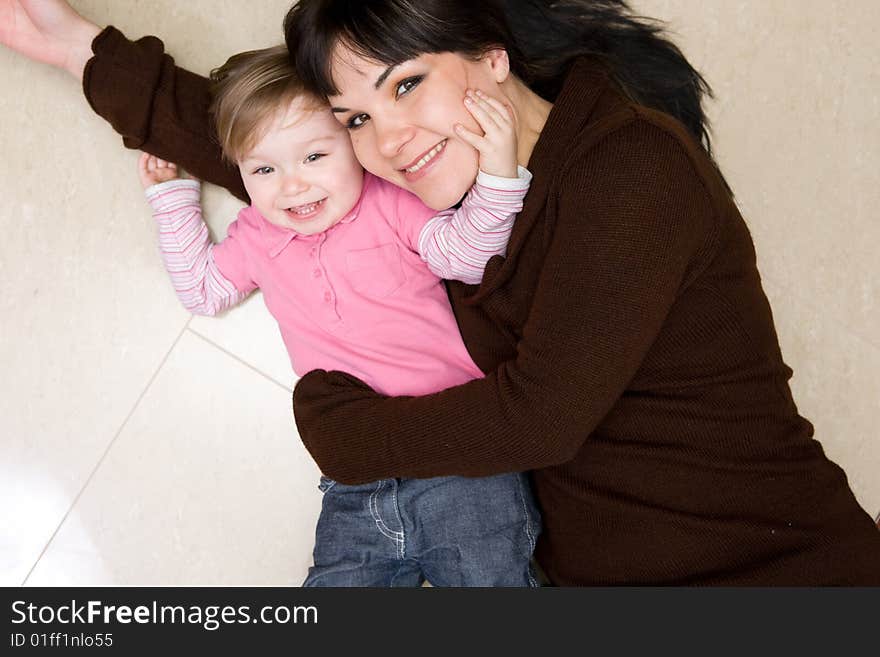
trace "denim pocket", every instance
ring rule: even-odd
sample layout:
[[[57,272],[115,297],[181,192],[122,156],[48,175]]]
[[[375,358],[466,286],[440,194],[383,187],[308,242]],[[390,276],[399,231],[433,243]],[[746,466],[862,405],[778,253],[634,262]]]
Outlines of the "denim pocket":
[[[349,251],[346,255],[346,265],[349,283],[355,291],[366,296],[380,298],[389,296],[402,286],[406,280],[397,244],[390,243],[371,248]]]
[[[321,475],[319,483],[318,488],[320,492],[325,493],[331,489],[332,487],[336,485],[336,481],[322,475]]]

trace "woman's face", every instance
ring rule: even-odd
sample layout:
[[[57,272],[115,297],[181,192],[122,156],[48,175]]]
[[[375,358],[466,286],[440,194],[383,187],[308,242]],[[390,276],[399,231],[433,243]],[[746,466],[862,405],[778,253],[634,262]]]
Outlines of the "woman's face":
[[[340,94],[329,98],[335,116],[349,131],[357,158],[368,171],[416,194],[427,206],[437,210],[446,209],[460,201],[474,183],[478,170],[477,151],[456,136],[454,127],[458,122],[472,131],[482,133],[462,103],[467,89],[479,89],[491,96],[500,97],[499,84],[507,75],[507,60],[502,51],[495,51],[477,62],[453,53],[427,54],[393,67],[367,60],[340,46],[335,53],[332,75]]]

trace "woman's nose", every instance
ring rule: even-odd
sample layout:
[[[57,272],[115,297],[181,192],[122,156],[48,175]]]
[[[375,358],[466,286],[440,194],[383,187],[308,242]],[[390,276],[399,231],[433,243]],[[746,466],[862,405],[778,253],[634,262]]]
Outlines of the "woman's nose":
[[[405,145],[411,141],[415,133],[414,129],[408,126],[390,122],[376,122],[379,124],[376,128],[377,132],[377,142],[380,153],[385,157],[390,158],[396,157],[402,150]]]

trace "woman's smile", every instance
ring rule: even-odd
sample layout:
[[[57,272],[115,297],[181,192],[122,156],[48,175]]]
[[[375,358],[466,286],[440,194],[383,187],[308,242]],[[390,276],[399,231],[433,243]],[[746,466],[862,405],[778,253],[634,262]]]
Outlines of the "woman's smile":
[[[401,168],[406,180],[411,183],[416,181],[428,174],[442,157],[448,140],[444,139],[427,151],[416,157],[416,159],[408,165]]]
[[[474,62],[453,53],[427,54],[390,68],[385,64],[370,61],[340,47],[334,60],[333,76],[341,93],[329,100],[339,121],[349,129],[355,152],[367,170],[415,193],[428,206],[437,210],[449,208],[460,200],[473,184],[478,170],[478,155],[475,149],[457,136],[453,127],[459,123],[475,133],[479,125],[466,109],[463,100],[467,89],[473,88],[500,91],[488,57]],[[417,77],[419,84],[408,84]]]

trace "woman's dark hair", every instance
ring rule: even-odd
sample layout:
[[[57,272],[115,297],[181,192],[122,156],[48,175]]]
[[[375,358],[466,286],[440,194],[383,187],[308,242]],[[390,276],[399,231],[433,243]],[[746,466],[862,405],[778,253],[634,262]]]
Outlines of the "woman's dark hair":
[[[327,96],[337,93],[331,73],[333,51],[338,42],[364,58],[392,66],[427,53],[454,52],[475,58],[498,46],[507,50],[512,72],[543,98],[553,101],[561,88],[570,64],[579,56],[588,55],[603,60],[624,92],[635,102],[666,113],[680,120],[711,155],[711,147],[707,120],[702,107],[702,97],[712,95],[709,85],[672,42],[663,37],[661,25],[656,21],[634,15],[625,0],[302,0],[287,13],[284,26],[286,42],[303,82],[315,94]]]

